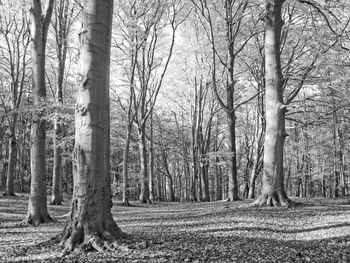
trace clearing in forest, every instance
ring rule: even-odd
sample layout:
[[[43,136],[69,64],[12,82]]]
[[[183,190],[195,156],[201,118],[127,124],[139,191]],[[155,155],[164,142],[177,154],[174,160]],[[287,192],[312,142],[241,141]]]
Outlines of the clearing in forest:
[[[61,249],[51,241],[42,243],[54,237],[62,231],[70,205],[66,203],[62,206],[49,206],[50,215],[56,218],[58,222],[42,225],[38,227],[28,226],[20,226],[20,222],[25,217],[28,197],[23,195],[18,197],[0,197],[0,262],[7,262],[260,262],[350,262],[350,200],[311,199],[293,200],[303,203],[295,208],[258,208],[249,206],[251,200],[241,201],[233,203],[221,202],[197,203],[157,203],[153,205],[145,205],[133,202],[131,207],[122,207],[117,200],[112,210],[115,220],[122,230],[129,234],[131,239],[128,243],[129,249],[123,249],[102,253],[79,250],[61,257]]]

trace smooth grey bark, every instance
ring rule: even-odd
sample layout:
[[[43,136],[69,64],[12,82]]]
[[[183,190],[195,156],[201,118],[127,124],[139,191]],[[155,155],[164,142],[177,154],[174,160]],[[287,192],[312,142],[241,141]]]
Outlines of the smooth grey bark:
[[[82,27],[80,33],[80,59],[79,63],[80,78],[76,101],[75,122],[75,139],[73,172],[74,188],[70,219],[67,223],[61,237],[66,251],[71,251],[76,245],[83,244],[98,251],[102,251],[112,243],[116,245],[116,239],[126,237],[114,220],[111,213],[112,203],[110,165],[110,117],[109,94],[110,58],[113,5],[113,0],[84,0],[82,14]]]
[[[149,187],[149,200],[148,198],[149,203],[153,204],[154,202],[154,150],[153,133],[154,135],[153,126],[153,110],[150,115],[150,136],[149,159]]]
[[[282,6],[285,0],[270,0],[266,2],[265,29],[265,70],[266,92],[266,130],[264,148],[264,169],[262,181],[262,187],[260,195],[254,203],[254,205],[263,206],[261,205],[274,206],[290,206],[292,203],[285,193],[284,184],[283,155],[284,140],[287,135],[285,128],[285,116],[287,109],[283,101],[283,77],[281,68],[280,53],[280,42],[281,30],[283,25],[282,16]]]
[[[31,177],[30,192],[27,215],[24,221],[26,223],[36,225],[48,222],[52,220],[48,213],[47,208],[46,173],[46,122],[44,114],[46,95],[45,72],[45,60],[47,35],[53,9],[54,0],[48,1],[44,14],[42,10],[41,0],[31,0],[31,14],[32,24],[31,28],[32,42],[32,78],[33,102],[35,109],[32,117],[31,134],[31,145],[30,149],[31,163]]]
[[[147,156],[146,139],[146,135],[145,124],[144,124],[138,127],[138,141],[140,157],[140,187],[139,202],[143,203],[147,203],[149,199],[149,190],[148,177]]]

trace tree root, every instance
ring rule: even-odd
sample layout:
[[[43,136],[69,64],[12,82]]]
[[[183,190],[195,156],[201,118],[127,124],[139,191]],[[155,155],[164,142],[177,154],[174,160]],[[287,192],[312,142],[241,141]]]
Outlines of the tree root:
[[[31,225],[35,226],[39,226],[41,224],[50,223],[56,221],[47,214],[45,215],[36,216],[29,214],[21,223],[20,225],[23,226]]]
[[[122,251],[126,252],[130,250],[125,244],[130,237],[121,231],[117,225],[114,221],[110,222],[107,220],[104,225],[105,225],[104,229],[99,231],[94,228],[96,230],[91,230],[88,225],[82,226],[76,226],[70,222],[66,226],[62,233],[58,237],[57,235],[57,240],[61,241],[60,245],[63,249],[62,255],[66,255],[73,251],[76,248],[87,251],[94,250],[99,252],[110,251]]]
[[[275,192],[277,193],[269,194],[262,194],[254,201],[252,205],[262,207],[262,206],[277,207],[286,207],[291,208],[289,207],[294,207],[294,202],[292,201],[286,196],[282,194]]]

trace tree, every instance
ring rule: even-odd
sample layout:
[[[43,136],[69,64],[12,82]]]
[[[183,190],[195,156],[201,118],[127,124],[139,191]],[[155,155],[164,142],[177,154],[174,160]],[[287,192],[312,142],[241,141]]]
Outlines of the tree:
[[[32,25],[31,29],[32,43],[32,73],[33,103],[35,108],[32,116],[31,137],[31,146],[30,150],[31,160],[31,181],[30,192],[27,216],[25,220],[27,223],[36,225],[47,222],[51,220],[47,210],[46,181],[46,123],[44,113],[46,105],[45,63],[45,59],[47,35],[53,9],[54,0],[49,0],[43,13],[41,0],[31,0],[31,17]]]
[[[5,2],[1,8],[2,18],[0,22],[0,39],[3,40],[4,45],[0,44],[1,54],[3,57],[4,61],[0,62],[0,66],[6,74],[4,78],[6,84],[10,85],[10,107],[9,112],[7,115],[9,126],[8,164],[5,195],[15,195],[14,188],[14,179],[16,170],[17,144],[17,138],[16,133],[18,116],[24,88],[27,81],[27,73],[26,69],[28,65],[28,51],[30,42],[28,26],[29,23],[25,9],[23,4]],[[19,11],[20,15],[17,15]]]
[[[238,101],[236,84],[238,80],[235,70],[237,62],[237,58],[252,37],[257,33],[255,29],[256,23],[252,20],[253,31],[248,25],[251,21],[246,21],[246,14],[248,7],[248,1],[244,0],[225,0],[220,4],[213,2],[208,4],[207,0],[191,0],[202,17],[202,23],[211,44],[212,60],[212,90],[221,108],[226,112],[227,122],[228,144],[228,154],[227,159],[229,168],[228,171],[229,186],[228,195],[228,201],[235,201],[239,200],[238,192],[239,192],[237,169],[236,122],[237,117],[236,114],[239,107],[252,99],[252,97],[246,101]],[[223,20],[223,26],[225,29],[225,47],[223,53],[219,48],[218,39],[215,28],[214,20]],[[224,69],[224,77],[221,79],[224,87],[223,97],[219,92],[217,82],[217,71],[219,70],[216,61],[219,60]]]
[[[106,247],[105,241],[113,244],[117,238],[126,237],[112,217],[111,210],[112,204],[110,182],[110,118],[109,95],[110,57],[113,0],[87,0],[83,3],[82,18],[82,27],[80,33],[80,71],[78,92],[76,103],[76,127],[74,153],[74,191],[72,201],[71,216],[61,236],[67,251],[71,251],[75,246],[82,243],[102,252]]]
[[[63,88],[67,54],[68,48],[68,37],[72,26],[75,6],[69,1],[61,0],[57,0],[55,7],[55,19],[53,23],[53,27],[55,32],[55,37],[56,43],[58,64],[57,71],[57,78],[55,100],[56,98],[56,106],[58,109],[63,107]],[[54,158],[52,186],[52,191],[51,204],[55,205],[59,205],[63,202],[62,191],[62,150],[60,145],[64,127],[63,128],[60,122],[59,112],[57,111],[54,122]]]
[[[282,6],[285,0],[266,1],[265,32],[265,63],[266,107],[266,130],[264,148],[264,171],[262,181],[262,185],[261,194],[255,202],[256,206],[265,204],[271,206],[285,205],[289,206],[291,203],[285,192],[284,186],[283,153],[284,141],[287,134],[285,130],[285,116],[287,109],[283,101],[283,79],[280,55],[280,44],[281,30],[283,25],[282,16]]]

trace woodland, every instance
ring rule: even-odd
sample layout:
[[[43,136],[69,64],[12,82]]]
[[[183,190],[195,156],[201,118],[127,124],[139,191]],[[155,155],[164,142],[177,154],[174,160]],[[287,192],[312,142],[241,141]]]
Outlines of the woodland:
[[[348,133],[350,104],[350,3],[345,0],[43,0],[0,0],[0,191],[0,262],[246,262],[350,262],[350,224],[350,137]]]

